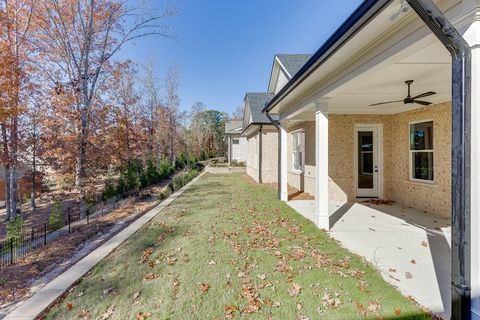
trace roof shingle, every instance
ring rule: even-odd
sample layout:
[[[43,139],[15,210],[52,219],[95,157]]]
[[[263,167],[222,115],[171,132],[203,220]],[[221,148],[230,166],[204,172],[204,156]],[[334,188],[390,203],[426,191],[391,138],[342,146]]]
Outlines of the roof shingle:
[[[289,74],[291,78],[292,77],[296,74],[311,57],[313,55],[309,54],[277,54],[276,56],[280,61],[283,66]]]
[[[274,94],[266,93],[247,93],[245,98],[247,103],[246,105],[250,108],[250,112],[252,119],[252,123],[259,124],[271,124],[271,122],[266,115],[262,113],[263,109],[269,101],[273,98]],[[278,120],[278,116],[272,115],[273,120]]]

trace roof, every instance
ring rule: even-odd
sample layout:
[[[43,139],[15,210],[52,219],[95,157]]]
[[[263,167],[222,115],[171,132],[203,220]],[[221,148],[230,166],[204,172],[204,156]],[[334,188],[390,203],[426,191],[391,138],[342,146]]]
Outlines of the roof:
[[[242,132],[242,128],[243,122],[242,120],[233,120],[225,122],[225,134],[239,134]]]
[[[253,124],[271,124],[270,119],[264,114],[262,112],[268,102],[273,98],[274,94],[266,93],[247,93],[245,97],[246,102],[246,106],[250,109],[250,112]],[[278,116],[272,115],[273,120],[278,120]]]
[[[311,57],[313,55],[309,54],[276,54],[276,56],[282,65],[289,74],[290,77],[293,77],[303,66]]]
[[[392,1],[390,0],[364,0],[356,9],[340,26],[297,72],[280,91],[272,98],[264,109],[267,113],[269,111],[312,72],[316,68],[327,60],[328,60],[331,55],[355,34],[380,11]]]

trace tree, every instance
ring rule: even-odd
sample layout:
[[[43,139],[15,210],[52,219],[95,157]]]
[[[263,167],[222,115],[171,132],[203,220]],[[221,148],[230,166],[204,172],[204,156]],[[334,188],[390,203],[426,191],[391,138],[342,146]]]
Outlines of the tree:
[[[171,161],[175,161],[175,145],[176,133],[178,121],[180,100],[178,94],[178,73],[175,68],[171,67],[168,71],[165,85],[166,91],[165,103],[166,113],[165,115],[167,119],[166,124],[167,133],[168,139],[168,155]]]
[[[244,111],[244,107],[242,106],[237,106],[234,111],[233,111],[231,116],[231,120],[243,120]]]
[[[0,5],[0,108],[0,123],[3,149],[1,161],[5,168],[6,176],[7,220],[15,221],[17,210],[18,178],[19,117],[23,112],[29,86],[28,68],[29,56],[33,53],[30,41],[34,0],[19,0],[15,1],[1,0]]]
[[[39,0],[41,10],[38,15],[41,33],[36,38],[39,47],[49,48],[42,52],[42,61],[48,62],[42,68],[49,79],[55,83],[57,93],[71,96],[78,118],[75,129],[76,135],[75,186],[82,191],[86,174],[87,148],[90,131],[91,120],[94,116],[92,108],[98,102],[99,96],[97,91],[103,82],[111,59],[125,44],[141,37],[156,35],[164,37],[172,37],[169,27],[161,23],[163,18],[172,14],[170,9],[159,15],[150,15],[138,8],[129,7],[127,1],[113,0],[85,0],[81,1],[67,0]],[[132,25],[127,27],[127,20]],[[135,16],[134,21],[128,19]]]

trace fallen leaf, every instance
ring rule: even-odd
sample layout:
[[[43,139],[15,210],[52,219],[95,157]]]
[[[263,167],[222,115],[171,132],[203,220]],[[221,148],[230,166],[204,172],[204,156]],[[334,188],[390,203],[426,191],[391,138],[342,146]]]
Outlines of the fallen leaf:
[[[301,286],[293,282],[292,281],[289,285],[289,295],[292,297],[294,297],[298,295],[301,291]]]
[[[368,313],[366,309],[364,308],[363,304],[356,302],[356,306],[357,310],[359,313],[360,314],[365,317],[366,315],[367,317],[367,313]]]
[[[414,259],[413,258],[410,262],[410,263],[415,264],[416,264],[416,260]]]
[[[78,315],[78,318],[85,319],[89,319],[90,317],[90,312],[88,310],[84,309],[82,309]],[[103,318],[102,320],[104,320]]]
[[[135,294],[134,292],[133,299],[136,299],[140,297],[140,292],[136,292]]]
[[[105,320],[109,318],[113,313],[114,310],[114,306],[110,306],[101,316],[99,319],[100,320]]]
[[[212,260],[212,261],[209,262],[208,265],[216,265],[216,262]]]
[[[265,280],[268,276],[264,274],[260,274],[256,276],[262,280]]]
[[[409,272],[405,272],[405,275],[406,279],[412,279],[413,277],[413,275]]]
[[[369,312],[376,312],[380,310],[381,308],[381,306],[379,302],[377,301],[370,301],[368,302],[368,306],[367,308]]]
[[[152,280],[156,278],[156,275],[153,273],[149,273],[145,275],[144,274],[143,280]]]
[[[201,283],[200,285],[201,289],[204,294],[208,293],[209,288],[210,288],[209,284],[205,283]]]
[[[421,244],[422,246],[427,247],[428,247],[428,243],[426,241],[422,241]]]
[[[113,287],[109,287],[111,288],[104,289],[102,292],[102,296],[104,297],[111,293],[114,289]]]
[[[149,312],[138,312],[136,316],[136,320],[143,320],[148,319],[151,315],[151,313]]]
[[[396,307],[395,310],[395,314],[398,316],[402,315],[401,314],[401,309],[398,307]]]
[[[74,308],[74,305],[71,303],[67,303],[66,308],[69,312],[70,311]]]
[[[229,306],[224,306],[225,315],[226,319],[232,319],[234,314],[238,309],[239,308],[235,305],[227,305]]]

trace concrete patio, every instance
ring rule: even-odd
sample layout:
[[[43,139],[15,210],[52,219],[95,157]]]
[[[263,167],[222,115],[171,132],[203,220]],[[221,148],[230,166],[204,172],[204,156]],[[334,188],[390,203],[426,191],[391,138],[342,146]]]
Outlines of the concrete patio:
[[[406,296],[411,296],[420,304],[442,318],[450,319],[450,219],[437,216],[396,204],[384,204],[378,205],[364,202],[362,203],[330,203],[329,208],[331,229],[328,233],[350,251],[362,256],[368,261],[375,265],[385,280],[395,286]],[[308,219],[314,221],[315,200],[294,200],[286,203]]]

